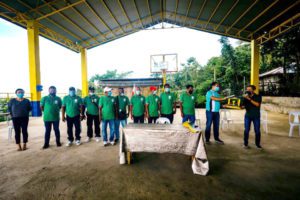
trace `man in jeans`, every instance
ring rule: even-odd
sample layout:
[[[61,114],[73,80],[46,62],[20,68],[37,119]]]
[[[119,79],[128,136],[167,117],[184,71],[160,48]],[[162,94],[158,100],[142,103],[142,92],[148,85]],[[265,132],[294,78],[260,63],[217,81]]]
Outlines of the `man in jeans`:
[[[115,121],[115,142],[117,143],[119,139],[119,137],[120,123],[123,128],[124,128],[127,123],[127,118],[129,114],[129,109],[130,111],[129,104],[130,104],[129,99],[124,93],[124,88],[119,88],[119,94],[116,98],[117,105],[118,117]]]
[[[93,87],[89,87],[89,95],[84,98],[83,103],[86,109],[87,121],[87,137],[86,142],[90,142],[92,137],[93,137],[93,125],[94,123],[95,138],[96,142],[99,142],[100,140],[100,129],[99,112],[98,105],[99,101],[99,97],[96,95],[95,94],[95,88]]]
[[[115,124],[115,119],[117,116],[116,102],[115,97],[112,96],[112,89],[107,87],[105,87],[104,90],[105,95],[100,98],[99,105],[99,119],[100,123],[102,120],[102,131],[103,141],[103,145],[106,146],[109,144],[108,142],[107,135],[107,126],[109,125],[110,130],[110,134],[109,141],[112,146],[113,145],[115,144],[114,140]]]
[[[206,94],[206,126],[205,133],[206,143],[210,145],[210,143],[211,126],[213,122],[213,129],[215,142],[219,144],[224,144],[224,143],[219,137],[219,130],[220,116],[219,112],[220,108],[220,101],[222,101],[226,99],[227,98],[220,98],[219,91],[219,84],[216,82],[212,82],[211,87],[211,88]]]
[[[144,119],[146,115],[145,110],[145,97],[142,95],[139,87],[136,87],[136,90],[135,95],[132,96],[130,104],[130,111],[131,119],[133,119],[134,123],[144,123]]]
[[[193,126],[194,126],[195,120],[195,108],[196,98],[194,94],[193,93],[193,86],[191,85],[187,85],[186,88],[186,92],[182,93],[180,97],[180,108],[182,120],[182,123],[189,121],[189,123]]]
[[[62,106],[62,101],[60,97],[56,96],[56,87],[52,86],[49,89],[49,95],[42,98],[41,101],[41,109],[43,112],[43,116],[45,128],[46,129],[45,134],[45,139],[43,149],[45,149],[49,148],[49,144],[51,131],[52,125],[54,130],[56,139],[56,143],[57,147],[61,147],[60,139],[59,120],[59,116],[60,110]]]
[[[75,126],[75,142],[77,146],[81,144],[80,139],[81,139],[80,135],[81,131],[81,126],[80,121],[84,118],[82,101],[81,97],[80,97],[76,95],[76,91],[74,87],[70,87],[69,90],[69,95],[68,95],[63,98],[62,111],[62,120],[63,122],[67,121],[67,125],[68,141],[66,145],[67,147],[71,146],[74,140],[73,131],[73,126]]]
[[[256,146],[258,149],[262,149],[260,142],[261,135],[260,130],[260,108],[262,100],[262,99],[261,95],[255,94],[254,92],[257,88],[253,85],[248,85],[246,89],[246,93],[244,96],[243,106],[246,110],[244,121],[245,130],[244,131],[244,148],[249,148],[248,144],[249,134],[251,123],[252,122],[253,122],[255,134],[255,142]]]

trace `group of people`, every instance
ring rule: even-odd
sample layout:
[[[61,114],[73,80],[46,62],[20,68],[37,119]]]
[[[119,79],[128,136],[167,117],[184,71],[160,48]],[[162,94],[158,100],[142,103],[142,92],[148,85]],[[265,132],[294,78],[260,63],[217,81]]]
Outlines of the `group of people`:
[[[124,88],[118,88],[118,96],[113,96],[112,88],[104,87],[104,95],[100,97],[96,95],[94,87],[89,87],[89,95],[83,98],[77,96],[75,87],[69,87],[69,94],[62,99],[56,95],[56,89],[53,85],[49,89],[49,94],[41,99],[40,106],[43,113],[43,117],[45,129],[45,137],[43,149],[49,148],[50,136],[52,126],[55,133],[57,147],[61,146],[59,125],[60,121],[60,112],[62,121],[67,123],[67,128],[68,140],[65,146],[71,146],[75,140],[76,145],[81,145],[81,121],[86,119],[87,127],[87,137],[86,142],[90,142],[93,137],[95,137],[96,142],[100,142],[101,136],[100,132],[102,131],[103,146],[113,145],[118,142],[120,133],[120,126],[125,127],[129,116],[135,123],[145,123],[145,118],[150,123],[155,123],[159,117],[164,117],[168,119],[172,125],[176,111],[176,97],[170,90],[170,84],[164,84],[164,91],[158,96],[156,87],[152,86],[150,88],[151,93],[147,97],[143,96],[140,88],[136,86],[136,90],[130,100],[125,94]],[[19,150],[27,150],[26,144],[28,141],[28,133],[27,129],[29,120],[29,114],[31,110],[31,104],[29,100],[24,97],[24,89],[16,89],[16,98],[11,99],[8,104],[8,110],[11,115],[15,132],[15,140]],[[219,144],[224,144],[219,135],[219,130],[221,101],[226,100],[226,98],[221,98],[219,92],[220,88],[218,82],[213,82],[210,89],[206,95],[206,124],[205,135],[206,143],[210,145],[210,138],[211,126],[213,123],[214,140]],[[251,121],[253,122],[256,135],[256,146],[260,149],[260,112],[261,96],[254,93],[255,86],[249,85],[247,88],[247,93],[244,97],[244,101],[243,105],[246,109],[244,139],[244,146],[248,149],[248,141]],[[186,85],[186,91],[181,94],[180,99],[180,110],[183,123],[187,121],[194,126],[195,122],[195,112],[196,98],[192,85]],[[23,137],[23,146],[21,146],[21,129]],[[75,126],[75,138],[72,130]],[[109,126],[109,139],[107,132]]]

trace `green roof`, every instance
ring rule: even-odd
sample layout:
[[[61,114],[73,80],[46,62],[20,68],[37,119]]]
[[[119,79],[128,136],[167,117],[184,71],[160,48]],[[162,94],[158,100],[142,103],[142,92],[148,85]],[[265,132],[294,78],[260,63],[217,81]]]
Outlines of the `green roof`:
[[[246,41],[256,39],[261,43],[275,37],[279,34],[299,24],[300,22],[300,0],[50,0],[0,0],[0,17],[26,28],[27,26],[26,20],[36,20],[39,25],[40,35],[64,46],[74,51],[79,52],[81,47],[89,49],[163,22],[185,27],[240,39]]]

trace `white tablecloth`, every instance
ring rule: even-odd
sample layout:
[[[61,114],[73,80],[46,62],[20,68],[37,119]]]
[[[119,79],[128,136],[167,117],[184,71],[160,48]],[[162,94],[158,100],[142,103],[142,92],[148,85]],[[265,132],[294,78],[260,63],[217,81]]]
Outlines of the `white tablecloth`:
[[[121,133],[120,150],[120,163],[125,164],[121,160],[122,156],[124,157],[124,152],[145,152],[168,153],[178,153],[187,155],[192,156],[196,156],[192,163],[192,169],[195,174],[206,175],[209,170],[209,165],[204,145],[202,133],[190,133],[188,129],[184,128],[182,125],[162,124],[129,124],[124,128],[123,128]]]

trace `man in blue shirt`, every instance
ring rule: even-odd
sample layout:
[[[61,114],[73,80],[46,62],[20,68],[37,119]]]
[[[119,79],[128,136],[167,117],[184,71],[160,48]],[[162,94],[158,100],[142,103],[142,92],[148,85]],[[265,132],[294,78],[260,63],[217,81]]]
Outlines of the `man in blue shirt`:
[[[219,144],[224,144],[224,143],[219,137],[219,130],[220,116],[219,111],[221,106],[220,101],[226,100],[226,98],[220,98],[220,96],[218,92],[220,88],[219,87],[219,83],[215,82],[212,82],[211,86],[211,90],[209,90],[206,94],[206,126],[205,133],[206,143],[210,144],[210,138],[211,126],[213,122],[213,129],[215,142]]]

